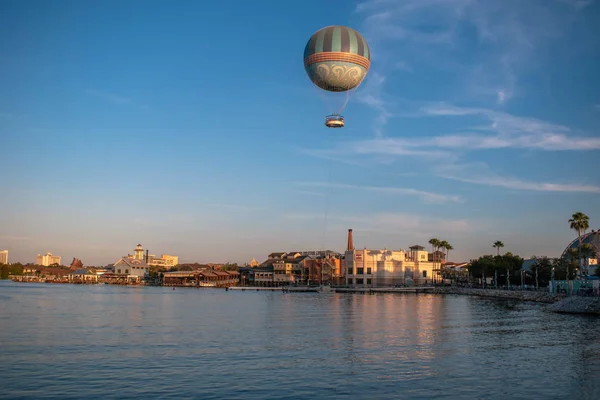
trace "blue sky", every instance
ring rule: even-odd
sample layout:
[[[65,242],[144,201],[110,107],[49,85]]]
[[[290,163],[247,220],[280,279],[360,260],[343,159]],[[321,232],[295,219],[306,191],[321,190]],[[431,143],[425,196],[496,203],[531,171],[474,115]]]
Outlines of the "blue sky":
[[[0,199],[0,248],[10,250],[10,261],[33,262],[37,253],[54,252],[67,264],[76,256],[89,265],[111,263],[141,243],[154,254],[176,254],[184,261],[214,262],[262,260],[271,251],[345,248],[347,228],[353,228],[357,247],[405,248],[433,237],[448,240],[454,247],[450,259],[461,261],[494,251],[492,242],[502,240],[506,250],[522,255],[558,255],[574,236],[566,223],[572,213],[582,211],[590,217],[592,228],[600,228],[600,175],[596,164],[600,153],[600,34],[600,3],[589,0],[489,1],[461,0],[399,0],[329,1],[324,13],[321,1],[181,1],[5,1],[0,4],[0,171],[3,189]],[[337,131],[323,127],[323,117],[330,111],[303,71],[302,56],[307,39],[321,27],[340,24],[356,28],[371,45],[372,63],[368,77],[345,108],[346,127]]]

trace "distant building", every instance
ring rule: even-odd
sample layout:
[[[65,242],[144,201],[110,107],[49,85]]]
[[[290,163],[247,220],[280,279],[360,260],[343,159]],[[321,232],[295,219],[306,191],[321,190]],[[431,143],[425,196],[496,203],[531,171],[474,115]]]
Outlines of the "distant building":
[[[61,258],[60,256],[56,256],[49,252],[44,255],[38,254],[36,258],[36,264],[38,265],[45,266],[49,266],[55,264],[60,265],[61,263]]]
[[[143,248],[141,244],[138,244],[135,249],[134,252],[133,258],[139,260],[143,260],[144,258],[144,252]]]
[[[429,262],[429,254],[423,246],[417,245],[411,246],[408,251],[403,250],[373,249],[364,249],[358,250],[354,248],[351,229],[348,235],[348,246],[344,257],[346,285],[357,287],[375,287],[420,284],[426,284],[442,279],[438,268],[434,268],[440,263]]]
[[[149,255],[147,250],[145,256],[144,251],[142,244],[138,244],[135,249],[133,255],[128,254],[126,258],[130,258],[145,261],[148,266],[164,267],[168,268],[173,267],[179,264],[178,256],[163,254],[158,258],[154,255]]]
[[[149,267],[144,260],[136,259],[132,257],[124,257],[114,263],[114,274],[120,276],[126,276],[128,281],[140,281],[149,276]]]
[[[581,245],[589,245],[593,251],[591,254],[582,254],[582,264],[589,276],[595,275],[600,255],[600,230],[591,230],[591,232],[586,233],[581,236]],[[561,258],[567,257],[569,249],[578,249],[580,245],[580,239],[576,237],[565,249],[561,255]]]
[[[1,251],[0,252],[0,264],[8,264],[8,250],[3,250]]]
[[[259,263],[254,257],[250,263],[250,267],[255,267],[259,266]]]
[[[170,268],[168,267],[173,267],[179,264],[178,260],[178,256],[168,255],[163,253],[160,258],[156,258],[153,254],[148,256],[148,265],[150,266],[165,267]]]

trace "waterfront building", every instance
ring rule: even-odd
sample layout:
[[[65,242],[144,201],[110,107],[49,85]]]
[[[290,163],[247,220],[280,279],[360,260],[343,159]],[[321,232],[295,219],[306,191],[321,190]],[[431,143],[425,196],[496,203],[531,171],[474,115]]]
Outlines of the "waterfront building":
[[[163,253],[159,259],[153,255],[149,255],[147,262],[149,266],[152,266],[169,268],[173,267],[179,264],[178,260],[178,256],[168,255]]]
[[[582,265],[587,271],[588,276],[594,276],[598,266],[600,254],[600,230],[593,230],[581,236],[581,241],[578,237],[570,243],[564,250],[560,258],[562,258],[568,255],[569,249],[579,249],[580,243],[583,245],[589,245],[594,251],[591,253],[585,254],[587,253],[582,254]]]
[[[128,254],[126,258],[131,258],[137,260],[142,260],[149,266],[169,268],[173,267],[179,264],[178,256],[175,256],[166,254],[162,254],[160,258],[159,258],[152,254],[148,254],[148,250],[145,251],[142,245],[138,244],[134,250],[134,255]]]
[[[294,284],[302,284],[300,285],[319,283],[341,283],[342,270],[341,265],[341,254],[328,250],[323,251],[300,251],[276,252],[269,254],[268,259],[257,267],[245,271],[242,275],[242,279],[252,284],[263,286],[278,286]]]
[[[71,272],[67,276],[68,282],[77,283],[98,283],[99,276],[95,273],[88,270],[89,269],[81,268]]]
[[[114,273],[117,277],[121,277],[126,278],[127,281],[134,281],[138,282],[141,281],[149,276],[149,267],[144,260],[137,259],[132,257],[123,257],[114,263]]]
[[[61,257],[60,256],[56,256],[49,252],[44,255],[38,254],[36,258],[36,263],[37,265],[46,266],[46,267],[54,264],[60,265],[61,261]]]
[[[3,250],[1,251],[0,252],[0,264],[8,264],[8,250]]]
[[[412,245],[407,251],[402,249],[395,250],[381,249],[369,249],[365,248],[360,250],[355,249],[353,244],[352,229],[348,230],[348,244],[344,259],[345,275],[346,284],[353,287],[382,287],[389,286],[430,284],[440,280],[441,276],[435,262],[429,260],[429,254],[422,245]]]
[[[307,263],[312,258],[309,256],[303,256],[298,252],[290,252],[286,257],[273,261],[273,281],[275,285],[287,285],[295,283],[303,282],[304,280]]]

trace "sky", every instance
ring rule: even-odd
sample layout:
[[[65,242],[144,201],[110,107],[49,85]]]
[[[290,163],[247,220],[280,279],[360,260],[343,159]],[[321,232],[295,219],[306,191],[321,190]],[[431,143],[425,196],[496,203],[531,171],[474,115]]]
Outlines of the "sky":
[[[395,0],[329,0],[325,11],[321,0],[289,1],[81,1],[3,0],[0,7],[0,249],[9,249],[9,261],[34,262],[36,254],[52,252],[68,265],[74,256],[91,266],[113,263],[140,243],[153,254],[177,254],[182,262],[249,262],[253,257],[262,262],[271,251],[345,250],[347,229],[353,228],[355,247],[404,249],[436,237],[453,245],[449,259],[457,262],[496,252],[491,245],[498,239],[514,254],[558,256],[575,235],[567,221],[577,210],[589,215],[592,230],[600,228],[600,82],[598,72],[600,61],[600,1],[586,0]],[[330,130],[322,124],[336,98],[314,87],[303,70],[303,47],[314,32],[328,25],[346,25],[358,30],[368,42],[372,53],[370,73],[351,98],[344,112],[346,127]]]

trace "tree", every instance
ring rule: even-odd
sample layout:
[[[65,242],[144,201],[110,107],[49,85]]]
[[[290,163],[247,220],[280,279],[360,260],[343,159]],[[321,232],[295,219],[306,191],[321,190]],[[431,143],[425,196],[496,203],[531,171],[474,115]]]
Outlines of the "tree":
[[[441,242],[439,239],[435,238],[431,238],[428,243],[432,245],[432,257],[433,267],[435,271],[437,254],[436,252],[439,247]],[[435,283],[435,276],[436,278],[435,272],[433,278]]]
[[[540,286],[547,286],[551,279],[553,264],[547,257],[543,257],[537,260],[532,266],[535,272],[536,290]]]
[[[497,249],[497,253],[498,257],[499,255],[500,248],[502,248],[504,247],[504,243],[501,241],[496,241],[493,245],[493,247]]]
[[[571,229],[577,232],[578,238],[578,249],[581,250],[581,244],[582,246],[581,239],[582,235],[589,229],[589,217],[581,212],[577,212],[572,215],[571,219],[568,220],[570,228]],[[578,258],[580,267],[582,266],[581,259],[581,253]],[[587,276],[587,272],[585,275]]]
[[[239,269],[239,267],[237,263],[231,263],[227,262],[229,263],[224,264],[221,269],[223,271],[238,271]]]
[[[473,277],[478,278],[481,276],[484,288],[486,284],[486,279],[496,267],[494,258],[490,255],[484,255],[476,260],[472,260],[468,267],[469,272]]]

